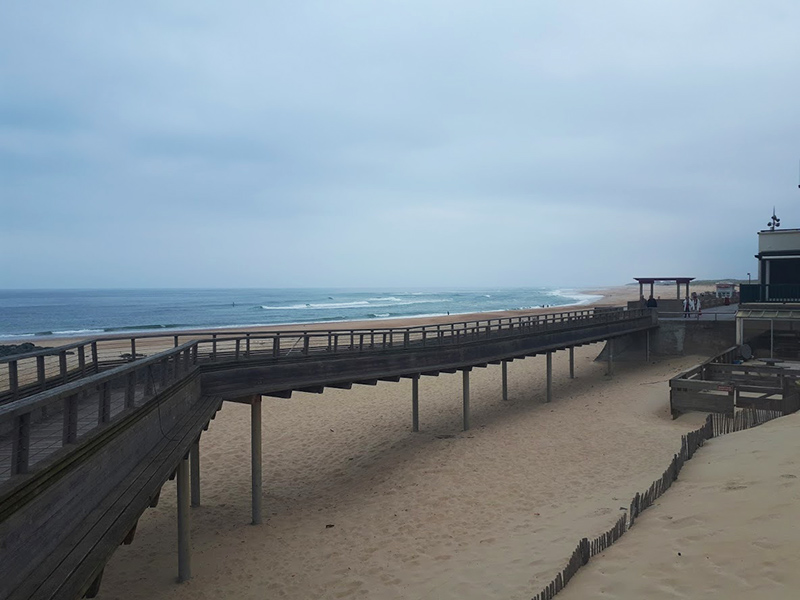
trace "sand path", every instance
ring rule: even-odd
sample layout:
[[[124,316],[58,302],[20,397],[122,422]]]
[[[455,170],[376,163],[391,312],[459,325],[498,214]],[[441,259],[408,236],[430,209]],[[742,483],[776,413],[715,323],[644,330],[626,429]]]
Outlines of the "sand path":
[[[421,433],[410,432],[410,381],[326,392],[321,395],[297,393],[290,400],[264,398],[265,525],[249,526],[249,407],[227,404],[201,440],[203,506],[192,511],[193,580],[176,585],[175,484],[167,481],[158,507],[143,514],[134,545],[120,547],[105,570],[101,598],[442,598],[529,598],[560,569],[580,537],[608,529],[635,491],[653,482],[679,445],[681,434],[699,425],[703,415],[686,415],[674,422],[668,417],[668,378],[700,360],[696,357],[677,358],[648,365],[619,363],[614,379],[604,377],[605,364],[592,362],[601,345],[576,349],[577,380],[568,380],[567,352],[557,353],[554,362],[554,403],[544,404],[544,356],[509,364],[510,401],[500,400],[500,366],[472,371],[472,431],[460,432],[461,373],[422,379],[420,386]]]

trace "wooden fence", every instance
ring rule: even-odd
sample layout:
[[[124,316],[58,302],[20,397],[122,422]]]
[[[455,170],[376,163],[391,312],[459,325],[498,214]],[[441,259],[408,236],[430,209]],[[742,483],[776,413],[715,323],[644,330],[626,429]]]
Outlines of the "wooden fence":
[[[532,600],[549,600],[562,590],[580,569],[589,562],[589,559],[601,553],[611,546],[629,530],[643,511],[650,507],[676,481],[683,466],[707,440],[723,435],[748,429],[784,415],[783,411],[748,408],[737,413],[732,417],[725,414],[715,413],[709,414],[703,426],[683,436],[679,453],[675,454],[669,465],[660,478],[642,493],[636,493],[630,504],[630,510],[619,518],[612,528],[594,539],[583,538],[579,542],[566,565],[542,591],[535,595]]]

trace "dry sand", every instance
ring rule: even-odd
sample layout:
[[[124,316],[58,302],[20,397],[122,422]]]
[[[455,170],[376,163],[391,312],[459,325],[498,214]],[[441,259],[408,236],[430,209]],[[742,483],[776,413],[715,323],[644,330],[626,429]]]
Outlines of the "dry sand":
[[[567,352],[554,355],[554,403],[544,404],[544,356],[509,364],[510,401],[500,400],[500,366],[472,371],[472,431],[460,432],[461,374],[422,379],[420,386],[421,433],[411,433],[410,381],[344,390],[327,389],[323,395],[296,393],[291,400],[263,398],[265,524],[250,526],[249,406],[226,404],[201,441],[202,507],[192,510],[193,580],[177,585],[175,482],[165,484],[159,506],[143,514],[133,546],[120,546],[105,570],[101,598],[255,598],[528,599],[557,573],[579,539],[608,529],[632,495],[659,475],[679,445],[681,434],[698,426],[704,415],[690,413],[673,422],[668,415],[668,378],[701,359],[689,356],[648,365],[619,363],[613,379],[604,376],[605,364],[593,362],[602,345],[576,349],[576,380],[569,380]]]
[[[747,598],[794,599],[800,597],[800,562],[797,555],[797,525],[800,521],[800,440],[800,413],[775,420],[757,428],[712,440],[686,464],[677,483],[650,509],[637,520],[635,526],[617,543],[579,572],[558,598],[565,600],[603,598],[663,600],[681,598],[702,599],[721,598],[732,599]]]

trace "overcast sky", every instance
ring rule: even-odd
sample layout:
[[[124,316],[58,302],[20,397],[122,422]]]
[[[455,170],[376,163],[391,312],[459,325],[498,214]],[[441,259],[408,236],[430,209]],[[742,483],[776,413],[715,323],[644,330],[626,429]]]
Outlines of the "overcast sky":
[[[635,276],[744,277],[755,270],[756,232],[765,226],[775,204],[784,227],[800,227],[800,1],[668,1],[422,1],[54,2],[5,0],[0,8],[0,287],[227,287],[586,286],[627,283]]]

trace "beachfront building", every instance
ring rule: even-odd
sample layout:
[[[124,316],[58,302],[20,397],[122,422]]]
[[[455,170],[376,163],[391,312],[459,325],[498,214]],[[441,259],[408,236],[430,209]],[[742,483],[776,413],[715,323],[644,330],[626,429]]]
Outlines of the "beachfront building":
[[[740,304],[736,319],[738,344],[749,344],[756,356],[777,358],[800,359],[800,229],[774,230],[758,231],[758,252],[755,256],[759,263],[757,283],[740,285]]]
[[[735,291],[735,284],[728,282],[717,282],[715,288],[715,296],[718,298],[733,298]]]

